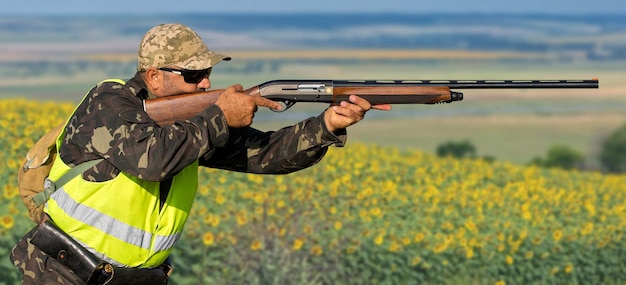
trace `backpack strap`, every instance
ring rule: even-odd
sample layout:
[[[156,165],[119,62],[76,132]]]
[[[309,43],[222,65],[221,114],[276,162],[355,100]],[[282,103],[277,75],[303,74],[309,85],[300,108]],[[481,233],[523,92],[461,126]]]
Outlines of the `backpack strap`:
[[[32,201],[37,207],[45,203],[56,190],[61,187],[68,182],[78,175],[102,161],[104,159],[97,159],[84,162],[72,168],[62,176],[55,182],[49,179],[50,178],[45,178],[43,191],[37,194],[32,197]]]

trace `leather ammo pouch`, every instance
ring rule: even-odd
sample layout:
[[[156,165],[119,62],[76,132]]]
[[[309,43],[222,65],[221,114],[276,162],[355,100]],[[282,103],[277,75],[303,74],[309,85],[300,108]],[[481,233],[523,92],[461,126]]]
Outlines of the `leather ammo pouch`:
[[[69,268],[87,284],[104,268],[105,263],[96,257],[55,225],[50,219],[45,219],[39,225],[32,236],[31,243],[36,246],[42,251],[51,257],[54,258]]]
[[[69,268],[87,284],[101,284],[105,283],[110,285],[125,284],[135,284],[140,285],[147,284],[165,284],[168,276],[164,268],[160,267],[147,269],[141,268],[125,268],[115,267],[99,259],[68,235],[57,227],[51,219],[45,219],[39,225],[32,236],[31,243],[36,246],[42,251],[51,257],[54,258]]]

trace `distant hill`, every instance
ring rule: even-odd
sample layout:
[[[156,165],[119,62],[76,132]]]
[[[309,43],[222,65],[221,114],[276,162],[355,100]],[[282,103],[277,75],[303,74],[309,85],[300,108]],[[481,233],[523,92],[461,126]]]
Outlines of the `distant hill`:
[[[559,53],[563,58],[571,60],[626,60],[626,17],[617,15],[567,16],[500,14],[298,14],[294,15],[272,14],[176,14],[168,15],[136,16],[75,16],[3,17],[0,21],[0,60],[19,58],[30,54],[101,53],[135,53],[139,38],[153,25],[165,22],[179,22],[187,24],[198,31],[212,48],[233,50],[354,49],[409,49]]]

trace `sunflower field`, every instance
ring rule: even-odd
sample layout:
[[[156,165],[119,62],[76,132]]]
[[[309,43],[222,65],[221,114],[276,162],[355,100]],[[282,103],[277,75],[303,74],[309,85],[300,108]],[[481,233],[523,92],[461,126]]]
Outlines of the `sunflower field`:
[[[254,175],[202,168],[195,204],[184,234],[172,256],[174,268],[171,284],[535,284],[626,284],[626,176],[531,167],[473,159],[440,158],[417,150],[405,150],[350,142],[343,148],[331,148],[325,159],[316,166],[288,175]],[[19,197],[16,180],[19,164],[30,146],[44,133],[63,120],[74,108],[73,104],[51,103],[12,99],[0,101],[0,191],[0,264],[0,284],[18,284],[20,276],[8,259],[9,250],[17,240],[33,226]]]

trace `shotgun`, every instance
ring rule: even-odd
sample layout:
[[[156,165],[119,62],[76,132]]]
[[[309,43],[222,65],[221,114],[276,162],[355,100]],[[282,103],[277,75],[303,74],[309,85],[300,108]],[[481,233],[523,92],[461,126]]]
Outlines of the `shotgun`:
[[[599,79],[590,80],[275,80],[266,82],[243,91],[247,95],[260,96],[282,103],[283,107],[279,112],[285,111],[298,102],[336,103],[347,100],[350,95],[358,95],[373,104],[425,104],[448,103],[463,100],[463,94],[450,89],[488,89],[541,88],[599,88]],[[171,123],[177,120],[191,118],[216,101],[224,89],[220,89],[144,100],[144,108],[151,118],[161,125]]]

